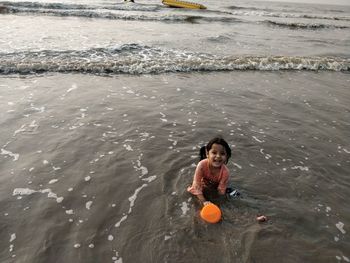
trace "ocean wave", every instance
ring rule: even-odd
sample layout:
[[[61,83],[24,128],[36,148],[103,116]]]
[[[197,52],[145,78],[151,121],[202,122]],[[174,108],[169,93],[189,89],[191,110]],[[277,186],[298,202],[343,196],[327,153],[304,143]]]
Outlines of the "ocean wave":
[[[280,22],[276,21],[266,20],[264,22],[270,25],[286,28],[295,29],[309,29],[313,30],[322,29],[343,29],[350,28],[347,26],[334,25],[315,23],[311,23],[313,24],[308,23],[288,22]]]
[[[342,16],[322,15],[275,11],[276,10],[242,7],[234,6],[228,7],[231,11],[207,10],[199,13],[195,15],[184,12],[180,13],[164,12],[159,12],[168,8],[160,4],[118,3],[111,5],[90,5],[66,3],[53,3],[31,2],[17,2],[1,1],[0,5],[6,8],[7,13],[23,15],[43,15],[68,17],[100,18],[104,19],[125,20],[156,21],[173,22],[186,22],[195,23],[199,21],[231,23],[232,22],[242,22],[236,16],[268,17],[300,19],[311,19],[341,21],[350,21],[350,17]],[[213,13],[219,14],[216,16],[212,16]],[[338,26],[338,28],[348,28],[344,27]]]
[[[56,9],[92,9],[96,7],[79,4],[71,4],[55,3],[51,3],[31,2],[16,2],[2,1],[1,0],[0,5],[5,6],[8,8],[29,8]]]
[[[148,11],[153,12],[158,10],[162,7],[161,5],[143,4],[118,3],[111,5],[86,5],[82,4],[60,3],[56,3],[34,2],[17,2],[1,1],[0,5],[5,6],[11,11],[15,12],[21,10],[25,10],[26,8],[31,9],[38,9],[36,10],[45,9],[68,10],[90,10],[101,9],[110,10],[131,11]]]
[[[24,9],[16,9],[10,8],[8,13],[26,14],[30,14],[39,15],[37,14],[46,15],[64,17],[72,17],[95,18],[101,19],[120,20],[148,21],[178,22],[188,22],[193,23],[201,19],[205,20],[207,19],[200,16],[183,15],[173,14],[159,14],[151,15],[128,13],[116,13],[104,10],[65,10],[43,9],[40,10],[36,9],[32,9],[28,8]]]
[[[185,14],[171,13],[160,13],[155,11],[160,8],[160,6],[156,6],[145,8],[146,5],[137,8],[127,4],[116,6],[106,6],[97,8],[97,7],[92,6],[68,4],[24,2],[10,4],[6,2],[7,13],[23,15],[29,14],[34,15],[43,15],[65,17],[74,17],[95,18],[117,20],[151,21],[190,23],[198,23],[199,21],[210,22],[232,23],[241,22],[239,19],[227,16],[218,16],[194,15],[190,13]],[[143,12],[123,12],[124,10],[130,11],[131,8],[133,11],[141,11]],[[151,11],[153,12],[144,12],[143,11]]]
[[[290,7],[279,6],[281,5],[277,6],[273,7],[275,8],[260,7],[240,6],[230,6],[226,7],[227,9],[232,10],[250,10],[257,11],[274,12],[293,13],[309,13],[310,9],[305,9],[305,6],[302,6],[302,8],[298,7],[300,8],[289,6]],[[327,7],[327,11],[329,12],[336,13],[345,13],[346,11],[338,9],[328,9]],[[315,10],[313,6],[311,10]]]
[[[213,42],[222,43],[232,40],[233,36],[232,36],[228,34],[224,34],[224,35],[211,36],[207,38],[208,41]]]
[[[226,8],[230,9],[235,10],[239,9],[237,10],[244,9],[250,9],[248,10],[254,9],[255,10],[259,8],[246,7],[240,6],[236,6],[232,5],[234,6],[229,6]]]
[[[159,10],[164,10],[166,7],[160,4],[122,3],[118,3],[111,5],[90,5],[66,3],[54,3],[32,2],[20,2],[0,1],[0,6],[6,7],[8,13],[41,15],[64,16],[98,18],[113,19],[136,20],[176,21],[184,21],[188,20],[193,21],[194,18],[190,19],[185,15],[179,15],[159,14]],[[330,20],[341,21],[350,21],[350,17],[346,16],[323,15],[299,13],[300,12],[287,12],[269,9],[250,7],[230,6],[227,7],[230,11],[207,10],[196,17],[197,20],[200,19],[211,21],[234,22],[238,19],[227,17],[227,15],[242,16],[272,17],[281,18],[308,19]],[[114,13],[119,11],[135,11],[153,13],[155,15],[126,14]],[[215,12],[225,16],[211,17],[205,15]]]
[[[246,9],[242,8],[244,9],[239,9],[228,12],[232,15],[241,16],[247,16],[268,17],[284,18],[303,19],[313,19],[324,20],[345,21],[350,21],[350,17],[346,16],[323,15],[312,14],[294,13],[283,12],[273,11],[267,11],[259,9],[251,8],[253,9]]]
[[[127,44],[116,47],[102,48],[96,48],[87,50],[57,51],[50,50],[33,52],[0,53],[0,74],[30,74],[51,72],[74,73],[109,74],[154,74],[172,72],[218,71],[249,70],[269,71],[288,70],[307,70],[316,71],[320,70],[337,71],[350,71],[350,59],[334,57],[301,57],[279,56],[220,56],[209,54],[157,48],[136,44]]]

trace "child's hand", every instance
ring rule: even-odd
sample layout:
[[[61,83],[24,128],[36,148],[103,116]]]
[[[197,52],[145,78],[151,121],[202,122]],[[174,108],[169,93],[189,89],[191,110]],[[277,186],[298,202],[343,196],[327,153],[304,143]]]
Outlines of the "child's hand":
[[[202,203],[204,204],[202,205],[207,206],[205,205],[212,203],[210,201],[206,201]]]

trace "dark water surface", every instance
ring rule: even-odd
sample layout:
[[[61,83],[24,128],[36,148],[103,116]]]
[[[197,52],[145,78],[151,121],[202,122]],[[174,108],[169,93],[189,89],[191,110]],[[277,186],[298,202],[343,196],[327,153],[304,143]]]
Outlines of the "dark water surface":
[[[14,77],[9,76],[0,78],[1,168],[0,185],[1,227],[0,258],[2,262],[349,262],[349,240],[350,207],[349,202],[350,136],[350,74],[337,72],[282,72],[236,71],[235,72],[178,74],[97,76],[77,74],[57,74],[38,76]],[[198,203],[184,190],[191,182],[200,146],[217,134],[223,135],[232,147],[233,156],[229,163],[231,173],[230,184],[241,191],[243,198],[220,201],[224,219],[217,225],[207,225],[198,218]],[[259,212],[271,218],[267,223],[259,224],[254,219]]]
[[[110,0],[52,0],[20,1],[0,1],[0,235],[0,263],[104,263],[165,262],[272,263],[309,263],[350,262],[349,240],[350,208],[350,142],[350,6],[258,2],[243,0],[200,0],[207,10],[172,9],[162,5],[160,0],[138,0],[134,3]],[[186,187],[191,183],[200,147],[217,134],[222,134],[232,147],[233,155],[229,163],[231,174],[230,185],[242,192],[242,198],[217,201],[223,212],[223,220],[217,225],[207,225],[198,217],[199,205],[186,191]],[[269,217],[268,222],[259,225],[254,218],[261,213]]]

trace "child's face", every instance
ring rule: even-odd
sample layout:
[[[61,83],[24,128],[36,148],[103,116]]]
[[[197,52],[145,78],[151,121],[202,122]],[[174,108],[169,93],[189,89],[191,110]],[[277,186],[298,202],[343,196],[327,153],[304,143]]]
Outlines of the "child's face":
[[[209,164],[214,167],[216,168],[220,168],[222,165],[226,163],[227,159],[227,154],[225,149],[222,145],[214,143],[211,148],[207,154],[209,160]]]

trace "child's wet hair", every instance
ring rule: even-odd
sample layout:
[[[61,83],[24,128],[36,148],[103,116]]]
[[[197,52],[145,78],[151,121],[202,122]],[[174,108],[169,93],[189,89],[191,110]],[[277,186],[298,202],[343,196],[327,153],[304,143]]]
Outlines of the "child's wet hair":
[[[203,146],[201,147],[199,155],[200,155],[200,160],[207,159],[206,152],[209,152],[213,145],[214,144],[218,144],[223,146],[226,152],[227,156],[226,165],[231,155],[231,150],[228,144],[223,138],[218,136],[210,140],[206,146]]]

